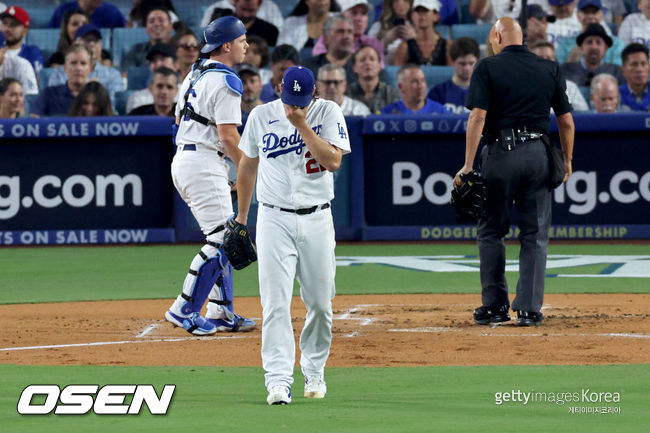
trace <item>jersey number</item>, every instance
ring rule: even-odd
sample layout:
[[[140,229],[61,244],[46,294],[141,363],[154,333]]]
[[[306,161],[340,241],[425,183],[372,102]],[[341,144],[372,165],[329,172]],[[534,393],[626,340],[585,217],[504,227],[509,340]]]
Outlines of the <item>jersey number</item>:
[[[305,154],[305,158],[309,158],[306,162],[306,172],[307,174],[311,174],[321,172],[326,170],[323,166],[318,163],[315,158],[311,158],[311,154],[312,153],[308,152]]]

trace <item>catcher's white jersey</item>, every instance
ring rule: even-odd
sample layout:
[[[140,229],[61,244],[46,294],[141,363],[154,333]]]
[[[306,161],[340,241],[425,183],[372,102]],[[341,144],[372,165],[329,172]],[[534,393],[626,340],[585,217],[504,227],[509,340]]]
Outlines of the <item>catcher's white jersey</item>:
[[[253,108],[248,119],[238,147],[250,158],[259,158],[257,185],[257,198],[259,202],[290,209],[306,208],[325,203],[334,198],[333,174],[322,167],[311,156],[299,133],[286,117],[282,101],[278,100]],[[307,122],[320,137],[342,150],[344,154],[351,152],[347,128],[341,109],[335,102],[316,98],[311,104],[306,115]]]
[[[193,91],[187,99],[194,111],[217,124],[230,124],[241,125],[242,121],[240,106],[241,102],[241,96],[227,86],[224,78],[227,73],[216,71],[204,72],[193,87]],[[177,145],[194,144],[199,148],[223,151],[223,147],[219,140],[216,126],[207,126],[195,121],[180,121],[177,137]],[[184,105],[184,96],[189,86],[192,73],[190,72],[185,78],[178,93],[179,97],[176,106],[176,117],[179,117]],[[217,63],[213,60],[207,60],[204,64]]]

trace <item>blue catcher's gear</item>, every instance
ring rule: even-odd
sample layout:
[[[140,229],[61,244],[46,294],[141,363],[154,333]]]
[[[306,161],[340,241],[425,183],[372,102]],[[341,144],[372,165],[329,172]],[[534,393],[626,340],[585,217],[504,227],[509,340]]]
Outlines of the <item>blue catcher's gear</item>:
[[[207,26],[203,34],[203,38],[205,43],[204,47],[201,49],[201,53],[207,54],[226,43],[234,40],[246,33],[246,29],[243,23],[237,18],[233,16],[224,16],[213,21]]]
[[[208,244],[208,248],[204,247],[192,263],[188,277],[194,276],[194,282],[189,293],[183,292],[181,295],[186,302],[181,308],[181,314],[188,315],[194,312],[200,312],[208,296],[218,280],[222,277],[222,263],[225,257],[222,259],[223,252]],[[204,262],[199,265],[197,270],[194,269],[198,258]],[[231,295],[232,300],[232,276],[230,276]]]

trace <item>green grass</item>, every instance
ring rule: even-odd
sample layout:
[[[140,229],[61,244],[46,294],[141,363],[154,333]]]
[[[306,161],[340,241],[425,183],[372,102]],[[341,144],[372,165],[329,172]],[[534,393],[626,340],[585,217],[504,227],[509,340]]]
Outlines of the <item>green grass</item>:
[[[2,365],[0,371],[3,380],[0,386],[0,425],[5,433],[46,431],[50,433],[89,432],[126,432],[209,431],[322,433],[437,432],[554,432],[589,433],[623,431],[630,433],[647,432],[648,404],[647,384],[650,380],[650,365],[589,366],[429,367],[407,368],[331,368],[327,370],[328,394],[324,400],[310,400],[302,398],[302,376],[297,371],[293,403],[285,407],[266,406],[262,370],[257,368],[127,367],[45,367]],[[34,416],[17,415],[16,405],[22,389],[30,383],[81,384],[105,384],[152,383],[159,392],[164,384],[177,384],[176,391],[167,416],[152,416],[144,408],[140,416]],[[583,388],[598,392],[621,392],[621,403],[598,404],[584,403],[559,405],[551,403],[505,403],[499,406],[495,404],[495,393],[515,390],[552,393],[581,392]],[[569,406],[620,406],[621,415],[569,414]]]
[[[0,303],[50,302],[82,300],[143,299],[171,298],[178,294],[190,261],[199,247],[184,245],[157,246],[8,248],[0,250]],[[430,293],[479,293],[479,273],[436,273],[416,271],[380,265],[367,264],[361,266],[337,267],[337,294]],[[337,247],[337,256],[436,255],[477,255],[476,245],[467,244],[432,244],[417,244],[380,245],[376,244],[342,245]],[[549,278],[547,282],[547,293],[588,293],[611,292],[648,293],[650,289],[647,279]],[[549,254],[650,255],[650,245],[610,245],[579,244],[575,245],[551,245]],[[256,264],[236,273],[236,296],[258,296],[257,269]],[[580,273],[602,270],[608,265],[592,265],[579,268],[562,269],[562,273]],[[518,245],[508,245],[508,259],[517,259]],[[509,286],[515,288],[517,273],[508,273]]]

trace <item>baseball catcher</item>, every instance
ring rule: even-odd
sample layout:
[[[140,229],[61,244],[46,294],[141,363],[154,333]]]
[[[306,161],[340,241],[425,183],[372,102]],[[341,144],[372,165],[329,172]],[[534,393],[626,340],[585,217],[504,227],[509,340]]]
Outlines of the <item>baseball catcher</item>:
[[[257,260],[257,254],[250,238],[250,233],[248,227],[236,221],[231,217],[226,224],[226,231],[224,235],[223,249],[234,269],[241,270]]]
[[[486,196],[487,187],[484,180],[478,172],[474,171],[466,174],[462,174],[460,177],[463,183],[459,186],[455,186],[451,193],[451,204],[455,211],[458,222],[476,222],[480,216]]]

